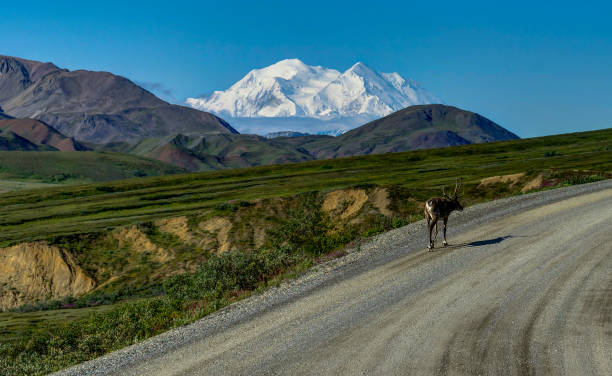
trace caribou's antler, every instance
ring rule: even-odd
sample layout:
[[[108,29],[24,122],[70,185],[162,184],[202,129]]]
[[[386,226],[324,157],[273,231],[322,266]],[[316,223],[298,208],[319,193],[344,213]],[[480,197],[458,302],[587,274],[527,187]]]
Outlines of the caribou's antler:
[[[450,199],[451,199],[450,196],[448,196],[445,192],[445,186],[442,187],[443,197]]]
[[[461,188],[462,184],[462,179],[460,178],[456,178],[456,183],[454,191],[454,194],[453,194],[455,198],[458,197],[458,193]]]

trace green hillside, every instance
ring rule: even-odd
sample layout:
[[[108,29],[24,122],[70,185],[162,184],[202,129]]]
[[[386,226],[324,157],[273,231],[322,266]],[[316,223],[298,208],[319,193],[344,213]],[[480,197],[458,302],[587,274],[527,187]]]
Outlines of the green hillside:
[[[162,161],[185,169],[192,172],[217,170],[231,168],[241,168],[264,165],[301,162],[315,159],[304,150],[285,142],[274,139],[267,139],[261,136],[245,134],[208,134],[200,136],[187,136],[179,134],[158,138],[145,138],[134,145],[122,144],[113,144],[94,147],[138,155]]]
[[[28,151],[0,151],[0,180],[23,180],[41,183],[84,183],[98,181],[106,181],[139,177],[164,175],[178,173],[184,170],[162,162],[141,157],[107,152],[84,152]]]

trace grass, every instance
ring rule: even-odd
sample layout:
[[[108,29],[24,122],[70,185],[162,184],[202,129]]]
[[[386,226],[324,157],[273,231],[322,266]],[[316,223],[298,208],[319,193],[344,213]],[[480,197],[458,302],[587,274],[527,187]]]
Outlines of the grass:
[[[46,183],[42,183],[34,181],[20,180],[12,180],[0,179],[0,193],[17,190],[27,189],[46,188],[56,186],[57,184]]]
[[[115,308],[117,305],[100,305],[102,306],[73,309],[63,309],[39,311],[23,313],[21,312],[0,312],[0,336],[2,339],[1,343],[10,342],[16,342],[22,337],[19,333],[23,333],[24,328],[34,331],[46,329],[56,330],[61,327],[67,322],[72,322],[87,318],[93,313],[100,313],[109,311]]]
[[[32,151],[0,151],[0,180],[23,180],[33,183],[62,184],[79,184],[96,181],[105,181],[140,177],[166,175],[185,171],[179,168],[174,167],[162,162],[141,157],[116,153],[102,152],[72,152]],[[28,188],[26,187],[12,186],[16,188]]]
[[[84,266],[104,263],[109,268],[127,267],[140,286],[151,289],[147,299],[100,307],[86,307],[92,299],[110,303],[143,293],[137,289],[113,296],[102,294],[32,308],[55,308],[64,304],[82,308],[75,310],[54,310],[1,316],[14,324],[1,326],[10,340],[0,341],[0,368],[3,374],[42,374],[91,358],[136,342],[176,326],[185,324],[291,276],[298,275],[315,263],[341,256],[343,245],[421,219],[420,203],[430,196],[440,195],[440,186],[453,184],[456,176],[463,176],[466,205],[520,193],[520,187],[499,183],[484,187],[478,183],[485,177],[523,172],[525,181],[543,174],[546,187],[577,184],[609,178],[612,170],[612,129],[599,131],[449,148],[212,172],[169,176],[6,193],[0,196],[0,242],[5,245],[37,239],[46,239],[71,251]],[[179,248],[183,246],[177,238],[157,232],[150,224],[156,219],[177,215],[188,215],[191,221],[207,213],[226,216],[237,215],[253,210],[252,199],[287,197],[290,204],[270,229],[268,242],[259,249],[246,249],[205,256],[196,271],[180,273],[152,286],[143,276],[152,274],[146,263],[139,263],[115,248],[111,239],[100,235],[117,226],[136,224],[157,244]],[[387,186],[394,218],[367,213],[359,225],[339,226],[320,209],[325,191],[350,187],[369,189],[377,186]],[[38,315],[41,321],[26,319]]]

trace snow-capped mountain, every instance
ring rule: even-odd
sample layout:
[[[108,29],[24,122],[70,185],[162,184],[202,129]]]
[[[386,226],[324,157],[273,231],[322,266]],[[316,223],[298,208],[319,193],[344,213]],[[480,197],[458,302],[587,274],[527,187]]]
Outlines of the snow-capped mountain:
[[[310,112],[306,106],[310,99],[326,86],[330,82],[340,75],[338,71],[317,66],[309,66],[296,59],[290,59],[281,61],[265,68],[252,70],[243,78],[225,91],[216,91],[208,97],[200,98],[188,98],[186,103],[193,107],[231,117],[275,117],[310,116]]]
[[[314,117],[330,117],[350,116],[362,114],[371,115],[378,117],[384,116],[411,105],[439,103],[439,100],[412,81],[408,82],[397,73],[384,73],[380,74],[359,61],[342,74],[328,84],[311,99],[311,112]]]
[[[287,59],[261,69],[254,69],[225,91],[215,91],[212,95],[199,98],[187,98],[186,103],[192,107],[214,113],[229,118],[230,123],[235,124],[231,118],[239,118],[241,123],[247,118],[308,118],[326,121],[337,119],[346,119],[346,129],[359,125],[359,121],[381,117],[411,105],[441,103],[436,97],[411,80],[406,80],[397,73],[379,73],[359,61],[343,73],[319,66],[309,66],[297,59]],[[313,133],[324,131],[326,129],[309,129],[298,130]],[[295,131],[299,129],[285,129]]]

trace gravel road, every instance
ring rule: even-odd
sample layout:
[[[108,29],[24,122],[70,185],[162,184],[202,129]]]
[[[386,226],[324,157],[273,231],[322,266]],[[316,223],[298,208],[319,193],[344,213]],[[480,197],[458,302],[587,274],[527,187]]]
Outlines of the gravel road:
[[[451,215],[448,234],[449,246],[428,253],[425,225],[420,222],[380,235],[347,256],[319,266],[299,279],[232,305],[191,325],[168,332],[139,344],[63,371],[61,375],[187,375],[320,374],[441,375],[612,375],[612,180],[520,196],[475,206]]]

